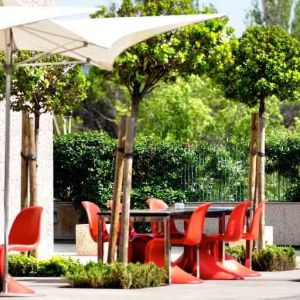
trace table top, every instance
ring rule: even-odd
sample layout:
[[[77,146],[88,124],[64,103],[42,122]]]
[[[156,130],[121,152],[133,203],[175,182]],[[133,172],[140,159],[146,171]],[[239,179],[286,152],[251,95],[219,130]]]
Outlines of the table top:
[[[166,216],[175,217],[179,217],[185,215],[191,215],[197,206],[186,206],[183,208],[176,208],[172,207],[167,209],[155,210],[146,209],[144,210],[130,210],[130,216],[133,217],[137,216],[148,217],[168,217]],[[209,207],[209,208],[207,212],[207,217],[220,216],[218,215],[224,214],[228,215],[232,212],[233,208],[234,207]],[[100,216],[109,216],[111,215],[111,211],[102,211],[97,214]]]

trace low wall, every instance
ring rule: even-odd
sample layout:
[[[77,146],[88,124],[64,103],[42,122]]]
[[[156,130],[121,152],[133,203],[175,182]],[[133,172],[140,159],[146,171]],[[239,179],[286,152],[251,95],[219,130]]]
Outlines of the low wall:
[[[265,226],[273,226],[273,243],[277,245],[300,245],[300,202],[268,202],[265,209],[266,213]],[[236,203],[221,202],[223,203],[213,203],[214,206],[234,206]],[[210,228],[212,226],[207,226]]]
[[[266,205],[266,226],[273,226],[273,243],[277,245],[300,245],[300,202],[268,202]],[[74,208],[72,206],[66,205],[63,210],[65,216],[72,215],[72,217],[67,219],[72,222],[65,225],[59,228],[56,223],[55,227],[55,239],[75,239],[75,224],[78,219],[74,214]],[[209,233],[217,230],[218,226],[217,220],[208,220],[205,230]],[[213,203],[214,206],[235,206],[234,202],[227,203],[221,202],[223,203]],[[66,222],[68,220],[64,217],[60,215],[59,220]],[[70,209],[70,215],[67,210]]]

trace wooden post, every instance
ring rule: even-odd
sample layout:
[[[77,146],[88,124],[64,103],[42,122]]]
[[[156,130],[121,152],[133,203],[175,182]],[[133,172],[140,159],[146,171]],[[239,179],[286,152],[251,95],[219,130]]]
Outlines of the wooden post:
[[[132,177],[133,151],[135,119],[131,117],[132,118],[127,118],[126,123],[126,139],[125,143],[124,164],[123,189],[123,195],[121,224],[120,245],[118,255],[118,260],[126,264],[128,263],[128,253],[129,231],[130,195],[131,191]]]
[[[252,113],[251,116],[251,134],[250,141],[249,166],[248,187],[248,199],[252,201],[253,202],[253,206],[256,207],[257,203],[255,196],[256,186],[256,173],[257,153],[257,117],[257,113]]]
[[[126,131],[126,117],[122,117],[119,124],[118,133],[118,140],[115,167],[114,181],[113,200],[112,207],[111,224],[109,240],[109,244],[107,262],[111,263],[115,261],[115,257],[117,240],[119,225],[119,213],[118,209],[120,205],[122,189],[123,174],[124,164],[125,139]]]
[[[36,151],[36,147],[35,130],[35,126],[34,115],[30,113],[28,121],[29,141],[29,152],[28,156],[29,162],[28,160],[29,170],[30,194],[30,205],[37,205],[37,172]]]
[[[28,149],[29,145],[28,128],[28,122],[29,114],[26,112],[22,112],[22,137],[21,158],[21,209],[22,209],[29,206],[28,199]]]
[[[61,132],[58,125],[57,119],[55,114],[53,114],[53,120],[56,131],[57,134],[60,135],[61,135]]]
[[[259,115],[258,122],[258,145],[257,168],[257,191],[258,203],[265,200],[265,132],[264,119],[262,115]],[[260,234],[259,243],[258,245],[261,249],[265,247],[265,238],[264,234],[265,220],[265,210],[263,206],[260,223]]]

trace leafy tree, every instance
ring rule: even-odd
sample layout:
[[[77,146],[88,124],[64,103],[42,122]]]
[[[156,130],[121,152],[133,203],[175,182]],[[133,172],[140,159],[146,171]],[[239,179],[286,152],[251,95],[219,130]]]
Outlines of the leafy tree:
[[[83,123],[80,127],[84,129],[91,129],[98,130],[102,129],[108,133],[111,137],[116,138],[117,136],[117,121],[120,115],[127,113],[127,108],[131,102],[126,87],[111,80],[107,79],[103,71],[97,68],[93,68],[89,71],[87,79],[89,83],[89,86],[87,90],[87,98],[76,108],[75,115],[80,117]]]
[[[138,136],[151,136],[157,139],[164,139],[170,141],[175,141],[185,143],[197,143],[204,140],[217,144],[238,143],[248,144],[249,130],[249,114],[256,108],[249,108],[245,103],[234,102],[229,99],[225,98],[224,93],[211,79],[205,76],[200,77],[193,75],[184,79],[178,78],[175,83],[165,84],[160,86],[149,96],[147,100],[141,103],[139,119],[137,123],[137,127]],[[268,124],[268,134],[275,132],[286,130],[282,124],[282,116],[278,108],[278,98],[267,99],[266,105],[267,109],[266,120]]]
[[[223,62],[227,60],[230,52],[230,47],[226,40],[232,35],[232,29],[227,26],[227,18],[222,18],[208,21],[204,23],[191,26],[164,34],[155,37],[137,45],[124,52],[117,60],[114,66],[114,71],[109,75],[128,89],[131,99],[131,115],[137,118],[140,102],[156,88],[160,83],[173,81],[178,75],[185,76],[193,73],[202,74],[207,72],[213,67],[219,66],[221,69]],[[101,8],[94,16],[96,17],[117,15],[115,16],[141,16],[158,15],[181,14],[194,14],[200,12],[193,6],[193,1],[187,0],[158,1],[152,0],[148,0],[140,1],[136,4],[129,0],[124,0],[121,5],[118,11],[111,11],[107,12]],[[208,12],[207,8],[204,12]]]
[[[263,25],[279,25],[284,29],[289,32],[293,32],[296,24],[300,24],[300,19],[293,13],[299,9],[300,1],[298,0],[294,4],[295,0],[264,0],[258,1],[260,0],[254,0],[252,3],[252,9],[249,11],[247,16],[252,24]]]

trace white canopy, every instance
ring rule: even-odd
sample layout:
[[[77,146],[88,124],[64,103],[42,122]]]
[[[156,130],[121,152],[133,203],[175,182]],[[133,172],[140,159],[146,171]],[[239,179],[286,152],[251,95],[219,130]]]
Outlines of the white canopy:
[[[204,21],[209,19],[221,17],[223,15],[217,14],[187,15],[165,16],[141,17],[102,18],[92,19],[88,17],[80,18],[74,16],[63,19],[56,19],[64,15],[73,15],[77,13],[91,12],[91,8],[73,8],[68,11],[64,8],[52,7],[0,7],[0,49],[5,49],[4,31],[8,28],[12,28],[13,40],[13,49],[40,51],[52,54],[57,54],[62,53],[65,55],[81,61],[87,61],[93,65],[106,69],[111,69],[116,58],[121,52],[132,45],[158,34],[162,33],[188,25]]]

